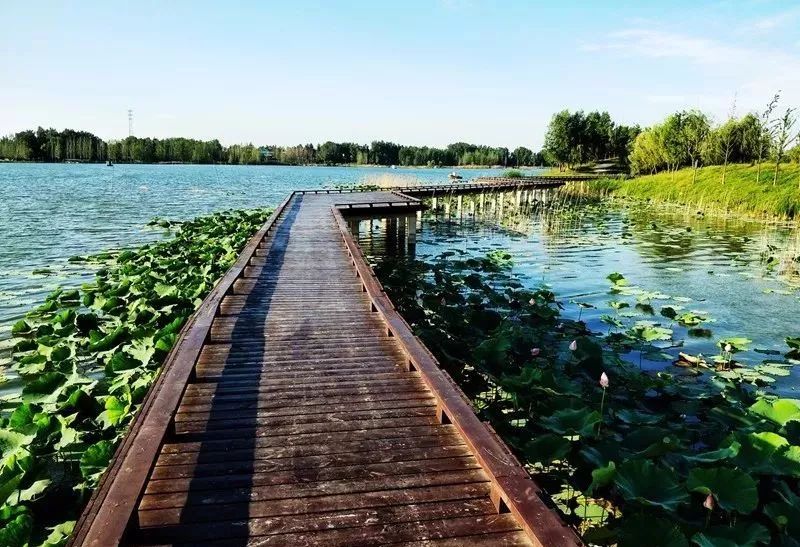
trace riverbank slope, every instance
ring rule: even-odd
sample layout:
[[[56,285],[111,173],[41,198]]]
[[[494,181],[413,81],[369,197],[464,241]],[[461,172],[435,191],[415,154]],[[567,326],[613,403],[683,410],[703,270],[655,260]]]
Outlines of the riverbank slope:
[[[763,163],[759,180],[757,166],[735,164],[728,166],[723,185],[723,166],[710,166],[699,168],[695,177],[692,168],[682,169],[676,172],[642,176],[627,180],[612,178],[570,184],[566,191],[581,195],[612,196],[698,207],[698,211],[732,211],[760,217],[800,218],[800,164],[781,165],[777,181],[773,184],[774,165]]]

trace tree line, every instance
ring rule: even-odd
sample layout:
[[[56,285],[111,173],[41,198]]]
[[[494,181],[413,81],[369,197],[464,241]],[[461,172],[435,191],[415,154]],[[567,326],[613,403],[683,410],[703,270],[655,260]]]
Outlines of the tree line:
[[[417,166],[496,165],[512,167],[541,165],[545,162],[544,155],[521,146],[511,151],[507,148],[458,143],[451,144],[444,148],[407,146],[385,141],[374,141],[369,145],[345,142],[339,143],[328,141],[318,145],[310,144],[291,146],[256,146],[252,144],[238,144],[225,147],[217,140],[206,141],[184,138],[143,138],[132,136],[118,140],[105,141],[86,131],[44,129],[40,127],[35,131],[27,130],[0,139],[0,159],[19,161],[60,162],[69,161],[139,163],[258,164],[290,164],[294,165],[323,164],[329,165],[340,164]]]
[[[544,161],[548,164],[562,167],[570,167],[612,158],[616,160],[622,165],[627,165],[631,144],[641,132],[640,126],[629,126],[615,123],[608,112],[591,111],[587,114],[582,111],[572,112],[564,110],[553,115],[546,132],[543,151]]]
[[[710,116],[698,110],[685,110],[668,115],[662,122],[646,128],[616,124],[607,112],[572,112],[564,110],[553,115],[546,132],[542,163],[568,168],[611,159],[630,170],[632,174],[651,174],[662,171],[674,172],[683,167],[692,167],[696,171],[702,165],[722,165],[722,184],[730,163],[749,163],[758,166],[757,181],[762,177],[762,163],[770,162],[772,182],[776,184],[781,165],[788,161],[800,162],[800,137],[797,125],[799,111],[795,108],[780,108],[780,95],[776,94],[762,112],[737,116],[734,104],[726,120],[715,125]]]
[[[60,132],[53,129],[44,129],[40,127],[36,131],[28,130],[19,132],[12,136],[0,138],[0,159],[24,161],[43,161],[56,162],[72,160],[91,161],[98,161],[105,160],[107,153],[107,145],[102,139],[88,132],[66,129]]]
[[[693,167],[695,177],[699,167],[705,165],[723,165],[722,181],[724,185],[728,165],[732,163],[749,163],[757,166],[757,183],[762,179],[762,163],[769,161],[771,165],[773,185],[777,183],[781,165],[788,161],[800,162],[800,132],[796,126],[798,120],[797,109],[790,107],[779,109],[780,95],[776,94],[761,113],[747,113],[738,118],[734,103],[726,120],[719,124],[714,124],[709,116],[699,110],[686,110],[670,114],[664,121],[642,131],[632,143],[630,154],[631,171],[635,174],[669,171],[674,172],[683,167]]]

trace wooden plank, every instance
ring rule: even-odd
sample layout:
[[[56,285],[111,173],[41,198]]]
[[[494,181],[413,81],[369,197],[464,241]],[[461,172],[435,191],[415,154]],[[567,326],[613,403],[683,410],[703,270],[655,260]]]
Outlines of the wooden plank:
[[[453,538],[503,532],[514,532],[519,530],[519,525],[511,514],[494,514],[490,515],[477,515],[427,521],[421,521],[402,523],[391,523],[336,530],[330,530],[258,536],[250,536],[245,544],[249,547],[272,546],[281,546],[294,547],[300,545],[311,547],[325,546],[358,547],[412,541],[422,538],[430,539]],[[215,546],[242,545],[241,540],[237,538],[228,540],[221,540],[207,543]]]
[[[278,405],[271,408],[262,408],[251,411],[246,418],[255,420],[266,416],[288,418],[307,417],[312,420],[316,419],[320,414],[336,414],[344,412],[383,411],[385,410],[400,411],[435,408],[436,404],[435,400],[431,395],[425,398],[387,401],[367,401],[350,403],[289,406]],[[175,422],[202,420],[221,420],[242,419],[242,415],[238,411],[224,412],[212,412],[211,410],[191,412],[181,410],[175,417]]]
[[[362,416],[356,419],[346,419],[319,421],[303,423],[276,424],[276,420],[263,419],[259,421],[252,419],[204,421],[181,422],[176,425],[176,436],[194,434],[194,439],[199,434],[203,434],[203,439],[236,437],[242,435],[253,434],[257,435],[266,434],[286,436],[307,434],[317,432],[322,428],[329,432],[337,432],[376,429],[384,429],[388,427],[423,426],[432,426],[439,423],[435,411],[431,407],[429,415],[402,417],[397,415],[373,419]]]
[[[505,532],[467,536],[462,536],[453,538],[431,539],[422,539],[409,542],[393,543],[394,547],[503,547],[517,547],[530,545],[530,541],[525,533],[521,531],[515,532]]]
[[[218,451],[230,451],[242,449],[257,449],[284,446],[289,443],[294,447],[306,445],[334,445],[345,442],[358,442],[371,440],[406,439],[441,436],[450,437],[456,434],[451,425],[436,424],[411,427],[396,427],[336,432],[321,432],[287,435],[278,435],[270,428],[255,430],[245,437],[235,435],[230,438],[218,439],[213,435],[200,441],[187,441],[164,444],[161,454],[169,454],[197,452],[208,453]]]
[[[183,492],[159,494],[144,494],[139,505],[140,510],[153,510],[163,508],[242,503],[271,500],[309,498],[327,495],[356,494],[389,490],[418,488],[431,486],[456,485],[485,482],[489,480],[479,468],[462,471],[453,471],[412,475],[394,475],[386,477],[323,481],[300,484],[281,484],[265,486],[252,486],[244,488],[226,488],[218,490]]]
[[[269,372],[263,370],[256,372],[221,375],[212,381],[208,379],[208,383],[224,386],[251,385],[272,385],[276,386],[289,385],[306,380],[309,376],[309,371],[314,371],[317,375],[321,370],[327,380],[341,379],[343,382],[363,380],[396,379],[407,378],[409,373],[398,366],[373,368],[371,365],[367,364],[361,367],[343,367],[329,365],[298,371],[294,369],[288,371],[281,369]]]
[[[366,452],[376,450],[397,450],[443,446],[460,446],[464,444],[463,439],[456,435],[443,436],[436,435],[410,438],[388,439],[373,439],[355,442],[340,442],[333,445],[310,444],[306,445],[296,445],[209,452],[185,452],[163,453],[158,458],[157,465],[187,465],[197,463],[216,463],[230,461],[252,461],[265,459],[288,458]]]
[[[235,488],[247,488],[285,484],[300,484],[330,481],[352,480],[364,477],[376,480],[382,477],[473,470],[481,468],[472,455],[459,457],[429,459],[383,463],[360,463],[359,465],[331,467],[323,469],[315,468],[292,469],[284,471],[271,470],[263,473],[249,471],[236,474],[224,474],[212,476],[192,475],[186,478],[152,479],[146,489],[145,494],[160,494],[178,492],[193,492],[205,490],[225,490]]]
[[[407,504],[431,503],[488,497],[491,488],[487,482],[445,485],[416,488],[365,492],[356,494],[325,495],[313,498],[291,498],[278,500],[256,501],[243,504],[235,504],[194,507],[191,512],[184,512],[181,507],[152,510],[143,510],[139,512],[139,524],[144,528],[174,524],[210,521],[225,521],[241,518],[245,510],[248,518],[262,518],[283,515],[306,515],[332,511],[393,506]]]
[[[294,396],[274,397],[267,400],[261,399],[239,402],[213,403],[206,401],[196,404],[180,404],[179,412],[221,412],[240,411],[243,416],[252,415],[259,409],[270,409],[283,408],[290,404],[296,407],[323,405],[343,405],[375,402],[390,407],[408,400],[428,400],[432,397],[428,391],[422,390],[412,390],[414,391],[374,394],[367,394],[353,393],[312,397]]]
[[[300,399],[307,401],[336,397],[362,395],[367,396],[381,396],[385,393],[387,398],[393,398],[402,394],[413,393],[428,393],[421,380],[413,380],[409,379],[375,384],[363,383],[338,386],[334,385],[322,386],[316,389],[312,386],[278,386],[274,387],[266,386],[231,390],[219,389],[195,390],[185,395],[182,401],[182,405],[189,405],[210,404],[222,411],[224,404],[231,404],[250,403],[260,401],[273,401],[281,399]]]
[[[151,476],[152,480],[248,473],[264,473],[291,470],[302,471],[306,469],[320,470],[342,466],[352,466],[382,464],[392,464],[398,462],[422,461],[432,459],[472,456],[464,444],[451,446],[438,445],[427,447],[398,448],[388,451],[354,452],[290,458],[281,458],[244,461],[240,462],[230,461],[184,465],[156,466]]]
[[[270,535],[321,532],[332,530],[353,529],[362,527],[414,522],[432,521],[470,516],[487,516],[495,513],[494,505],[486,498],[474,498],[463,500],[446,501],[437,503],[415,504],[307,514],[237,520],[214,523],[196,523],[151,529],[143,536],[152,541],[175,541],[179,542],[216,540],[237,537],[245,538]]]

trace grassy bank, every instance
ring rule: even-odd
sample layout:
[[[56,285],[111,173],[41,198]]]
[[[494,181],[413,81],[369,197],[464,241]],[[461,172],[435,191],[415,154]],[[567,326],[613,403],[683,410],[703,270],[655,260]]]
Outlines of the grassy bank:
[[[761,169],[761,179],[756,183],[758,167],[747,165],[730,165],[727,170],[725,184],[722,183],[723,166],[709,166],[698,169],[695,181],[693,170],[689,168],[674,173],[660,173],[655,175],[641,176],[630,180],[604,179],[587,183],[575,183],[569,186],[568,192],[586,195],[607,195],[691,206],[704,211],[737,212],[759,217],[800,218],[800,164],[782,164],[777,183],[773,185],[773,175],[774,165],[764,164]]]
[[[42,304],[13,326],[15,341],[12,368],[24,383],[20,393],[3,399],[0,408],[0,545],[14,547],[33,545],[56,547],[65,543],[80,509],[102,474],[185,321],[231,265],[252,234],[267,220],[270,210],[220,212],[178,224],[159,220],[153,223],[171,230],[174,237],[134,249],[106,253],[93,257],[73,257],[72,261],[90,261],[100,266],[94,281],[74,290],[55,290]]]

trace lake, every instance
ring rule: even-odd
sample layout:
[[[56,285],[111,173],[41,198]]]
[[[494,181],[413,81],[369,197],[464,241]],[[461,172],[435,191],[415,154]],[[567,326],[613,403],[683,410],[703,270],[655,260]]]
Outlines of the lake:
[[[642,320],[671,323],[659,313],[665,306],[707,314],[711,320],[700,325],[712,331],[711,337],[690,336],[687,329],[675,328],[676,345],[664,349],[672,357],[679,351],[715,355],[717,339],[733,335],[754,340],[741,359],[752,364],[785,352],[784,336],[800,336],[800,294],[786,270],[793,262],[785,257],[800,255],[796,225],[716,218],[674,208],[607,203],[599,205],[565,199],[555,207],[509,211],[501,218],[491,215],[425,214],[417,228],[416,255],[427,258],[452,248],[475,254],[502,247],[514,256],[516,274],[525,286],[548,286],[563,304],[566,317],[584,319],[593,330],[607,331],[603,316],[616,316],[627,322]],[[145,227],[153,217],[184,219],[227,208],[247,208],[278,204],[293,189],[329,187],[396,177],[446,183],[449,170],[333,167],[126,165],[0,164],[0,193],[3,205],[0,227],[4,236],[0,245],[0,340],[9,336],[10,326],[57,285],[78,285],[93,276],[84,264],[67,264],[67,258],[161,238],[162,231]],[[629,308],[614,311],[608,303],[625,299],[609,293],[611,272],[623,273],[629,284],[646,293],[627,297]],[[379,258],[386,223],[376,222],[372,233],[362,224],[361,237],[364,246]],[[800,382],[799,367],[776,384],[783,391],[793,391]],[[644,368],[671,367],[669,362],[643,358]],[[496,174],[498,170],[464,170],[467,177]]]
[[[26,164],[0,163],[0,232],[3,236],[0,242],[0,340],[8,338],[11,325],[59,284],[78,285],[92,277],[85,265],[67,263],[68,257],[98,252],[106,249],[133,245],[160,237],[161,231],[147,228],[146,223],[155,217],[181,220],[224,209],[248,208],[277,205],[291,190],[368,182],[378,179],[421,180],[430,183],[447,182],[448,169],[393,169],[377,167],[315,167],[192,165],[117,165],[111,168],[101,164]],[[465,177],[498,174],[499,170],[461,170]]]
[[[682,371],[671,365],[680,352],[711,358],[719,353],[718,340],[743,336],[753,341],[735,359],[743,364],[758,365],[765,361],[785,363],[786,336],[800,336],[800,236],[796,225],[707,216],[674,207],[613,202],[595,203],[566,196],[556,190],[550,192],[551,206],[509,211],[471,214],[466,202],[460,214],[451,206],[449,215],[427,212],[416,224],[415,257],[430,262],[445,251],[456,251],[472,257],[503,248],[514,258],[513,272],[525,288],[549,287],[563,306],[562,317],[584,320],[592,331],[602,333],[630,328],[637,322],[652,322],[674,331],[672,340],[655,342],[663,351],[641,355],[636,352],[625,357],[647,370]],[[402,235],[387,238],[387,222],[362,221],[358,232],[361,245],[374,260],[397,254]],[[800,382],[800,365],[775,380],[775,391],[794,398]],[[691,328],[662,315],[669,307],[679,316],[689,312],[706,319]],[[614,272],[624,275],[626,283],[612,292],[612,283],[607,277]],[[611,326],[613,319],[625,325]]]

